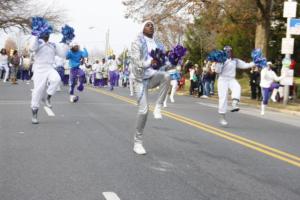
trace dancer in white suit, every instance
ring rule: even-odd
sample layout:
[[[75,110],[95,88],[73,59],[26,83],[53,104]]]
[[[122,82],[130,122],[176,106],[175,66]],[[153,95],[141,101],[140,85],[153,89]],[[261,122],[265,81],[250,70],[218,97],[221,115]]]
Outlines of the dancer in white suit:
[[[233,58],[233,54],[232,49],[230,46],[225,46],[223,50],[227,52],[228,58],[225,63],[221,64],[222,63],[218,63],[214,66],[216,67],[216,71],[219,75],[218,84],[219,108],[218,111],[220,115],[220,121],[221,125],[226,126],[228,125],[228,123],[225,118],[225,117],[227,110],[228,89],[232,90],[231,91],[232,103],[232,108],[231,112],[235,112],[239,111],[238,102],[239,104],[241,93],[241,87],[235,77],[236,77],[236,69],[238,68],[243,69],[247,69],[252,67],[256,65],[253,62],[249,63],[247,63],[239,59],[235,58]]]
[[[55,55],[65,58],[67,52],[69,48],[67,44],[61,44],[61,46],[57,45],[48,41],[50,36],[49,32],[45,32],[47,33],[42,33],[38,36],[34,36],[31,38],[30,49],[31,52],[34,53],[33,74],[34,72],[33,78],[34,88],[32,94],[31,106],[32,112],[32,124],[39,124],[37,117],[38,110],[40,105],[40,101],[43,97],[46,89],[47,96],[45,100],[45,104],[50,108],[52,107],[50,100],[57,90],[59,86],[61,79],[58,73],[54,68],[55,64]]]

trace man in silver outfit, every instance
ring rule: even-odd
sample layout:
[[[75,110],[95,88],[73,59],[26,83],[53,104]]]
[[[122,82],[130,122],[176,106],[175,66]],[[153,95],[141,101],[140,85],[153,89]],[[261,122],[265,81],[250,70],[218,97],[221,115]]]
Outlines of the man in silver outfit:
[[[135,83],[138,106],[138,110],[136,126],[136,132],[134,138],[134,149],[133,149],[136,154],[142,155],[146,154],[146,150],[143,146],[143,133],[146,122],[149,109],[148,100],[148,89],[155,88],[159,86],[160,90],[153,114],[155,119],[162,119],[161,110],[163,103],[168,91],[170,83],[170,79],[169,74],[163,71],[159,71],[152,68],[150,66],[157,64],[157,61],[153,59],[150,55],[151,50],[159,49],[164,51],[164,47],[154,36],[154,23],[151,21],[145,21],[142,26],[142,33],[140,33],[136,39],[132,44],[131,49],[131,58],[132,70],[135,77]]]

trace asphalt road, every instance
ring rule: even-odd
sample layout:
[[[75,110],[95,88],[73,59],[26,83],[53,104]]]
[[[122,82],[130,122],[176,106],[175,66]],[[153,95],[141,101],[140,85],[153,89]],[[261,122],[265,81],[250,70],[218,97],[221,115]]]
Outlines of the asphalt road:
[[[128,89],[118,88],[112,92],[102,89],[87,88],[80,96],[79,102],[75,104],[68,103],[67,87],[53,97],[53,109],[54,117],[47,114],[42,106],[39,112],[40,125],[31,125],[30,97],[32,85],[21,84],[14,86],[0,82],[0,200],[164,200],[300,200],[300,117],[293,116],[267,111],[266,116],[261,117],[258,110],[243,106],[240,113],[228,114],[229,126],[225,129],[218,124],[216,102],[185,96],[176,96],[176,103],[168,105],[164,113],[164,120],[155,120],[150,112],[145,131],[145,147],[148,153],[145,157],[133,154],[133,136],[137,109],[134,103],[134,98],[130,98]],[[150,103],[154,103],[155,91],[150,93]]]

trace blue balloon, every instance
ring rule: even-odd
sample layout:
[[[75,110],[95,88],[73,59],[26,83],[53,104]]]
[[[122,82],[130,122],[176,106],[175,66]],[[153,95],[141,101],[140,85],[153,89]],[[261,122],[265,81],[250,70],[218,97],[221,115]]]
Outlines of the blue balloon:
[[[262,68],[266,67],[267,65],[267,59],[264,57],[263,56],[262,50],[258,48],[256,49],[254,49],[251,54],[251,56],[253,60],[253,61],[257,67]]]
[[[53,27],[49,24],[47,20],[41,17],[33,17],[32,20],[32,35],[36,36],[40,38],[50,35],[52,32],[53,34]]]
[[[63,43],[67,43],[67,44],[71,43],[71,42],[74,38],[75,37],[74,30],[73,28],[67,25],[66,24],[63,28],[62,26],[61,32],[63,36],[62,40],[60,41]]]
[[[228,59],[227,53],[225,51],[219,50],[215,50],[211,51],[207,57],[207,60],[212,62],[223,63]]]

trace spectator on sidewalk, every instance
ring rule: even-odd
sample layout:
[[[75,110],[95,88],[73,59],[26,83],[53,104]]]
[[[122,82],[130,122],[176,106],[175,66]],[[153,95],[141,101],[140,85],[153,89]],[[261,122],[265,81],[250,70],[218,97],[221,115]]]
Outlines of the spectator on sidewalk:
[[[260,79],[260,73],[258,67],[254,66],[256,67],[251,68],[250,73],[250,78],[249,82],[251,90],[251,99],[255,100],[257,100],[255,99],[260,100],[261,96]]]
[[[203,90],[204,91],[202,96],[200,97],[203,98],[208,98],[210,95],[210,91],[211,77],[212,79],[211,74],[211,70],[209,65],[207,65],[204,69],[202,74]]]
[[[3,82],[7,82],[7,81],[9,74],[9,68],[8,64],[9,64],[8,58],[7,51],[6,49],[2,48],[0,54],[0,69],[3,73],[3,71],[5,72],[5,76],[4,77]]]
[[[211,75],[210,88],[210,95],[214,95],[214,91],[215,91],[214,87],[216,78],[216,73],[214,68],[212,64],[210,67],[211,68],[211,72],[210,77]]]
[[[18,55],[18,51],[16,50],[13,51],[13,55],[10,59],[11,71],[11,78],[12,84],[17,84],[17,75],[20,63],[20,56]]]
[[[202,97],[204,94],[204,90],[203,75],[203,69],[199,69],[196,74],[197,80],[198,96],[198,98]]]
[[[22,81],[26,81],[27,84],[29,84],[30,76],[30,70],[31,60],[29,56],[28,55],[24,55],[23,58],[21,73],[21,79]]]
[[[196,70],[198,67],[198,65],[196,64],[189,69],[190,79],[189,77],[190,81],[190,87],[189,92],[190,90],[190,95],[193,95],[194,91],[194,90],[197,86],[197,81]]]

